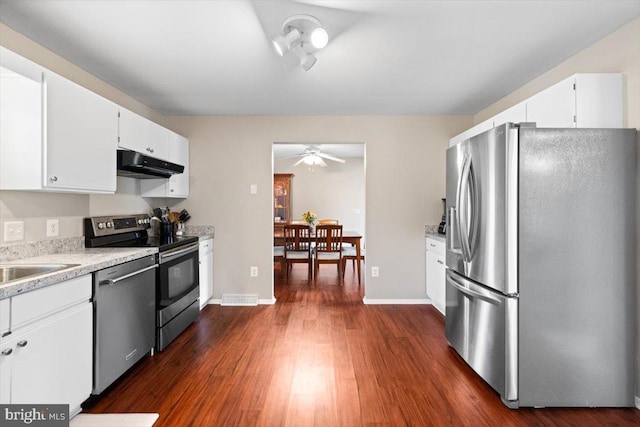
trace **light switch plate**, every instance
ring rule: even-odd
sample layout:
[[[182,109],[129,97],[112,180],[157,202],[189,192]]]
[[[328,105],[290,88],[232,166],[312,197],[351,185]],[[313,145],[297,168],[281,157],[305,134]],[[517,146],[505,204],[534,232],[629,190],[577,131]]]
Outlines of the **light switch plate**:
[[[251,184],[250,187],[250,193],[255,195],[256,193],[257,195],[257,184]]]
[[[24,239],[24,221],[8,221],[4,223],[4,241],[6,242],[15,241],[19,241]]]

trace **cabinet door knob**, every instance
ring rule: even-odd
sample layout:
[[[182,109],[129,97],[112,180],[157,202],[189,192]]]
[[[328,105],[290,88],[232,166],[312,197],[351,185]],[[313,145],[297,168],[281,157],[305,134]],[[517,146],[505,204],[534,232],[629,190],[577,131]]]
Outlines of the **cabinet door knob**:
[[[443,261],[439,260],[437,260],[438,263],[442,265],[443,265]]]
[[[11,354],[13,350],[11,348],[7,348],[2,351],[2,355],[7,356]]]
[[[57,176],[53,176],[49,178],[50,182],[55,182],[59,179],[58,178]]]
[[[28,343],[28,341],[26,340],[22,340],[17,343],[18,348],[19,347],[25,347]]]

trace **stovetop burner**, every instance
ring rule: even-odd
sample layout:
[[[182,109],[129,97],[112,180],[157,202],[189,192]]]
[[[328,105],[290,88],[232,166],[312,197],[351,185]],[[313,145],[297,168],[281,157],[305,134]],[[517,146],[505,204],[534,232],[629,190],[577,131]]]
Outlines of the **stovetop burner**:
[[[160,252],[197,242],[199,237],[191,236],[149,236],[148,231],[151,221],[149,215],[141,214],[117,217],[108,216],[84,218],[85,247],[89,248],[108,247],[157,247]]]

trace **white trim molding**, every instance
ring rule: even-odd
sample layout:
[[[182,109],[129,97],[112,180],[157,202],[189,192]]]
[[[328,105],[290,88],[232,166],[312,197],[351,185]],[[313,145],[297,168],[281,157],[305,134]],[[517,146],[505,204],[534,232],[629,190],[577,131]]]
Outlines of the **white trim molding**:
[[[640,398],[639,396],[635,396],[635,404],[636,408],[640,410]]]
[[[269,299],[258,299],[258,305],[271,305],[275,304],[277,300],[275,299],[277,298],[273,297]],[[207,303],[207,304],[216,305],[222,305],[222,299],[210,299]]]
[[[362,302],[366,305],[420,305],[431,304],[431,301],[428,299],[368,299],[364,297]]]

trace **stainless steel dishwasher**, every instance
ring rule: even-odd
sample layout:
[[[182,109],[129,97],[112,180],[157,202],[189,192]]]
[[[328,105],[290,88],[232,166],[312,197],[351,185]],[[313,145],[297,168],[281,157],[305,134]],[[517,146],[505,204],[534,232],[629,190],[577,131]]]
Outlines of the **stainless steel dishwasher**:
[[[152,255],[95,272],[93,278],[94,340],[94,377],[92,394],[96,395],[102,392],[144,356],[153,351],[155,346],[156,286],[156,255]]]

